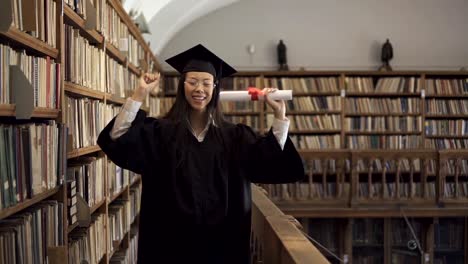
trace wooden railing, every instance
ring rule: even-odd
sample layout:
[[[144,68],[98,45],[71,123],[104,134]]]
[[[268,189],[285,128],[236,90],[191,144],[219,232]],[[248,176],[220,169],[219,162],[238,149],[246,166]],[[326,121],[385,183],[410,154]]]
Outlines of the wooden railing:
[[[264,190],[257,186],[252,185],[252,234],[251,238],[252,264],[280,264],[307,263],[322,264],[329,263],[327,260],[309,240],[303,235],[299,222],[292,217],[284,214],[278,209],[266,195]]]
[[[316,150],[299,151],[304,162],[306,176],[303,182],[291,184],[269,185],[261,185],[267,192],[269,197],[282,211],[295,217],[310,216],[310,211],[316,209],[330,211],[330,215],[347,210],[345,217],[365,209],[367,217],[370,211],[366,209],[385,210],[391,216],[399,216],[401,208],[425,209],[426,211],[414,212],[410,214],[415,216],[437,212],[446,215],[447,210],[451,210],[451,215],[460,215],[460,209],[468,209],[468,150],[425,150],[413,149],[409,150]]]

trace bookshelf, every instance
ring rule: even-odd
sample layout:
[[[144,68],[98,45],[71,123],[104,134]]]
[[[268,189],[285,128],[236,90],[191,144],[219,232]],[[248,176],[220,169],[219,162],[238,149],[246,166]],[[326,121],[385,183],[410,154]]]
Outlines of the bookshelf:
[[[0,50],[2,58],[18,57],[21,61],[12,61],[22,67],[1,64],[0,114],[1,148],[0,232],[2,238],[12,238],[12,229],[27,224],[42,237],[44,232],[34,217],[42,214],[47,217],[49,226],[48,232],[58,238],[52,241],[44,236],[47,246],[32,241],[34,247],[26,249],[20,248],[16,257],[29,255],[39,263],[48,258],[49,263],[81,263],[83,257],[91,263],[108,263],[113,259],[131,258],[135,261],[138,238],[139,204],[142,180],[140,176],[117,167],[106,157],[95,142],[101,129],[117,112],[135,87],[142,72],[158,69],[159,63],[137,27],[125,12],[120,2],[111,0],[93,0],[91,5],[86,1],[73,1],[39,0],[41,9],[21,9],[18,0],[2,1],[0,8],[12,11],[0,19]],[[159,108],[156,98],[149,98],[141,108],[150,114]],[[27,20],[36,16],[40,30],[28,29]],[[110,228],[119,226],[127,231],[111,238]],[[4,252],[2,247],[1,255],[10,258],[9,252]],[[25,153],[33,152],[32,159],[27,159]],[[17,221],[24,218],[30,221],[23,223]],[[25,65],[35,72],[29,74]],[[12,3],[15,8],[3,8]],[[19,14],[14,12],[24,13],[20,22]],[[18,104],[14,104],[18,97],[22,100]],[[92,14],[92,9],[96,10],[96,18]],[[91,124],[88,128],[82,124]],[[16,136],[18,141],[11,140]]]

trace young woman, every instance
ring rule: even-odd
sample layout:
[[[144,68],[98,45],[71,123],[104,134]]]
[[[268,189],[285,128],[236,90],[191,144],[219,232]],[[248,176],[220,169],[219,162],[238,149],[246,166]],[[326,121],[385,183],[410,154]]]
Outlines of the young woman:
[[[251,216],[251,183],[286,183],[298,181],[304,177],[302,161],[287,134],[289,121],[285,116],[285,102],[269,100],[268,94],[277,91],[271,87],[263,90],[267,95],[265,100],[274,110],[275,119],[271,129],[265,136],[260,136],[244,124],[231,124],[223,119],[219,104],[220,80],[236,72],[233,68],[200,44],[166,61],[181,73],[175,104],[164,118],[147,118],[139,108],[149,92],[158,86],[159,75],[146,74],[141,78],[139,86],[125,104],[122,110],[99,135],[98,144],[111,160],[121,167],[142,174],[143,187],[140,218],[138,253],[138,263],[249,263]]]

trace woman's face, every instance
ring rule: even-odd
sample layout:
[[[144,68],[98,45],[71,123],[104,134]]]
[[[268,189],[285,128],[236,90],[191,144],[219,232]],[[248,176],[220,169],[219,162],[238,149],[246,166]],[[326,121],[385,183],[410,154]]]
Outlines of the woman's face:
[[[187,101],[193,110],[200,112],[205,112],[207,106],[211,100],[214,89],[214,80],[213,76],[209,73],[203,72],[187,72],[185,81],[184,85],[185,97]]]

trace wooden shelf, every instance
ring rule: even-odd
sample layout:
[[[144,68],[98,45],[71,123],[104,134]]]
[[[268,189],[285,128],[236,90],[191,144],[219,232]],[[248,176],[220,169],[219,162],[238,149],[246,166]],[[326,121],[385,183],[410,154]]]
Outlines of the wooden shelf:
[[[132,187],[137,183],[141,181],[141,176],[139,175],[137,176],[136,176],[132,182],[131,181],[130,187]]]
[[[260,115],[260,112],[254,111],[231,111],[227,112],[223,112],[223,114],[227,116],[236,115],[244,116],[247,115]]]
[[[35,108],[31,116],[33,118],[46,118],[55,119],[58,117],[60,110],[58,109],[45,108],[41,107],[36,107],[38,108]],[[15,109],[15,105],[13,104],[0,104],[0,116],[7,116],[14,117],[16,116]]]
[[[121,105],[125,104],[126,98],[121,98],[111,94],[107,93],[106,94],[106,100],[109,104],[110,103]]]
[[[111,197],[108,203],[109,204],[111,204],[113,202],[128,189],[128,185],[124,187],[118,192],[115,195],[111,196]]]
[[[4,36],[13,41],[19,44],[28,50],[33,50],[43,55],[49,56],[54,59],[57,59],[59,53],[58,49],[52,47],[46,43],[24,32],[23,32],[12,26],[7,32],[0,32],[0,35]]]
[[[121,240],[119,241],[112,241],[113,247],[114,245],[114,249],[113,251],[109,253],[109,261],[115,253],[120,250],[120,247],[125,239],[128,239],[129,235],[128,237],[130,231],[127,231],[123,236]]]
[[[0,116],[15,116],[15,105],[13,104],[0,104]]]
[[[45,191],[39,194],[37,194],[33,197],[23,202],[7,208],[3,208],[0,212],[0,220],[4,219],[21,211],[33,205],[54,195],[59,191],[62,186],[60,185],[53,189]]]
[[[126,60],[126,58],[115,46],[108,42],[106,42],[106,48],[107,54],[108,54],[115,59],[121,64],[124,64]]]
[[[431,138],[438,139],[438,138],[442,139],[446,138],[463,139],[468,139],[468,135],[428,135],[424,136],[427,138]]]
[[[103,199],[103,200],[97,203],[92,207],[90,209],[90,213],[93,214],[95,212],[104,205],[106,204],[106,199]]]
[[[363,92],[346,92],[346,97],[421,97],[421,94],[419,93],[407,93],[393,92],[395,93],[389,92],[377,92],[379,93],[371,92],[367,93]]]
[[[425,98],[447,98],[460,99],[460,98],[464,99],[468,99],[468,94],[457,94],[459,95],[453,94],[426,94]]]
[[[341,114],[341,110],[317,110],[313,111],[299,110],[286,110],[286,115],[320,115],[337,114]],[[268,111],[265,113],[270,114],[274,114],[274,112],[272,111]]]
[[[130,71],[132,72],[138,76],[139,77],[140,75],[140,71],[137,66],[136,66],[132,63],[128,62],[128,69],[132,70]]]
[[[67,153],[67,159],[70,159],[82,156],[88,154],[96,152],[101,151],[100,147],[96,145],[95,146],[91,146],[72,150]]]
[[[349,132],[345,132],[345,134],[350,135],[419,135],[423,132],[419,131],[347,131]]]
[[[337,134],[341,133],[341,130],[310,130],[304,129],[306,130],[291,130],[287,132],[290,134]]]
[[[152,52],[150,48],[146,43],[139,29],[128,14],[127,13],[121,3],[120,0],[107,0],[107,1],[114,9],[123,22],[125,23],[128,28],[129,32],[134,36],[139,43],[148,53],[148,51]]]
[[[68,5],[64,4],[64,17],[65,17],[64,21],[68,22],[72,25],[79,28],[83,34],[90,42],[95,43],[101,44],[103,42],[104,38],[101,34],[94,29],[92,30],[87,30],[85,27],[85,23],[84,19],[71,9]]]
[[[67,232],[68,234],[72,233],[75,228],[79,226],[79,222],[77,221],[73,224],[68,226]]]
[[[427,118],[442,119],[453,119],[457,118],[464,119],[468,119],[468,114],[426,114],[425,116],[427,120]]]
[[[357,218],[380,217],[380,218],[391,217],[401,217],[401,210],[404,209],[406,216],[411,217],[429,217],[429,218],[442,216],[447,217],[467,216],[466,207],[452,208],[440,208],[436,206],[417,206],[419,207],[404,206],[404,202],[399,205],[391,206],[384,206],[376,204],[375,206],[361,206],[357,205],[352,207],[344,208],[334,207],[324,207],[322,202],[314,205],[306,202],[302,203],[295,200],[288,203],[282,202],[277,204],[281,211],[288,215],[292,215],[295,217],[300,217],[321,218],[334,217],[347,218],[345,217]]]
[[[339,96],[342,94],[338,91],[322,92],[294,92],[293,90],[293,96],[295,97],[312,96]]]
[[[64,82],[64,90],[69,93],[71,93],[77,95],[88,97],[100,100],[104,100],[105,93],[99,91],[93,90],[89,88],[68,82]]]
[[[422,114],[418,113],[349,113],[344,115],[347,117],[352,117],[369,116],[419,116]]]

